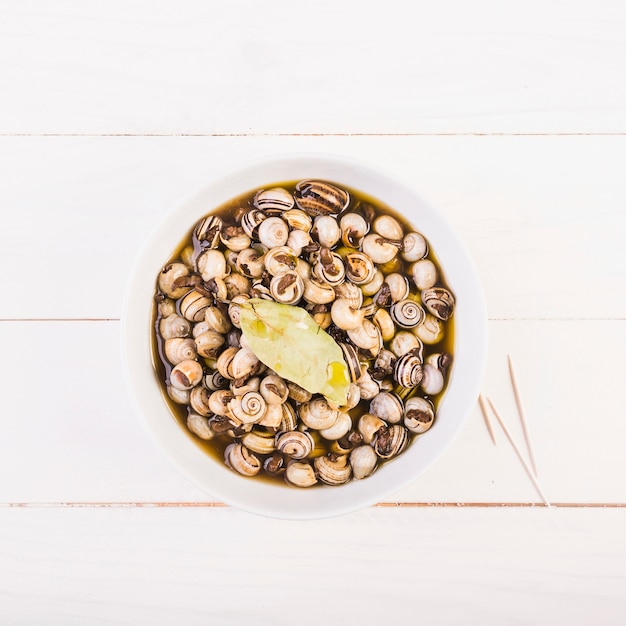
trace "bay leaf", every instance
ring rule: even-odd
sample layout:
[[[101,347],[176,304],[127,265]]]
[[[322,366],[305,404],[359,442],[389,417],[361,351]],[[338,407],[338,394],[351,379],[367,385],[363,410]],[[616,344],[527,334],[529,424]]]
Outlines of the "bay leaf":
[[[243,335],[258,359],[282,377],[299,385],[311,393],[321,393],[330,401],[339,406],[344,405],[347,401],[347,395],[350,382],[348,369],[340,347],[313,319],[303,308],[253,297],[240,305],[240,324]]]

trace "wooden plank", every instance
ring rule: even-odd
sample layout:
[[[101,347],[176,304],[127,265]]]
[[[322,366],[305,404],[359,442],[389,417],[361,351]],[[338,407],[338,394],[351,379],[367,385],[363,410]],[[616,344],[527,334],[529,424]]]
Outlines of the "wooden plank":
[[[0,235],[0,262],[13,270],[4,272],[2,318],[118,318],[129,270],[149,231],[182,197],[204,185],[219,174],[253,158],[289,152],[318,151],[361,159],[384,169],[414,187],[427,201],[439,208],[463,240],[478,266],[491,318],[623,318],[626,307],[626,263],[620,249],[626,236],[626,186],[621,167],[626,158],[625,137],[332,137],[64,138],[0,138],[0,205],[4,220]]]
[[[4,418],[0,430],[0,474],[8,478],[0,484],[0,503],[170,503],[211,502],[216,500],[181,477],[149,440],[132,408],[122,376],[117,322],[49,322],[0,322],[0,343],[6,356],[0,363],[0,379],[5,390],[0,406]],[[625,321],[583,321],[493,321],[489,324],[490,352],[483,390],[493,398],[524,453],[523,437],[508,376],[506,353],[512,353],[534,443],[541,485],[552,503],[626,503],[626,484],[609,478],[626,474],[622,442],[626,436],[626,423],[621,417],[621,382],[626,341]],[[502,432],[494,424],[497,446],[493,445],[476,407],[463,430],[442,457],[407,487],[388,498],[386,502],[449,503],[542,503]],[[595,357],[581,360],[581,345]]]
[[[377,2],[333,3],[323,0],[302,4],[276,0],[269,5],[249,0],[231,3],[193,1],[152,3],[148,12],[142,2],[59,1],[52,6],[43,0],[25,3],[4,1],[0,14],[0,83],[5,89],[0,126],[1,133],[323,133],[626,132],[626,85],[622,79],[626,52],[624,4],[619,0],[548,5],[540,0],[528,0],[514,11],[495,0],[478,0],[469,5],[461,0],[449,0],[416,7],[410,2],[392,1],[382,10]]]
[[[613,509],[553,510],[539,509],[372,509],[328,521],[292,523],[260,518],[228,509],[111,509],[0,509],[0,595],[0,616],[5,624],[93,625],[150,623],[157,625],[181,621],[190,625],[207,623],[276,625],[316,623],[330,612],[339,624],[410,624],[418,618],[434,625],[563,623],[584,626],[590,623],[619,623],[626,613],[625,580],[626,545],[623,538],[624,511]]]

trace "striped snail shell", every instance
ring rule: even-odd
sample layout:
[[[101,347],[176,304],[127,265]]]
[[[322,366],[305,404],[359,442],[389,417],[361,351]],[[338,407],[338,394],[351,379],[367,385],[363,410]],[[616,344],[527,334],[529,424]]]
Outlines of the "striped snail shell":
[[[352,468],[348,461],[348,455],[335,455],[331,454],[326,456],[318,457],[314,459],[314,465],[320,480],[326,484],[331,485],[339,485],[345,483],[350,479],[352,472]]]
[[[397,360],[394,367],[394,378],[399,385],[408,388],[416,388],[420,383],[423,376],[423,370],[422,363],[418,355],[412,351],[407,353]]]
[[[440,287],[433,287],[422,292],[422,300],[427,310],[435,317],[443,321],[447,321],[453,314],[455,303],[455,299],[451,292],[444,288]]]
[[[397,302],[392,305],[390,311],[391,317],[397,325],[403,328],[412,328],[420,324],[424,319],[425,313],[421,306],[415,301],[409,299],[405,299]]]
[[[272,188],[265,190],[259,191],[255,196],[253,203],[256,208],[261,210],[269,216],[273,215],[277,215],[287,210],[291,209],[294,205],[294,198],[290,192],[282,188]]]
[[[403,426],[396,424],[389,427],[382,428],[377,433],[373,445],[376,454],[381,458],[388,459],[398,455],[406,448],[409,438],[407,429]]]
[[[306,180],[302,180],[296,184],[295,201],[297,206],[311,216],[337,214],[344,210],[348,206],[350,199],[348,192],[324,181]]]
[[[296,430],[284,432],[276,436],[276,448],[284,454],[294,459],[302,459],[308,456],[312,452],[314,445],[313,439],[309,433]]]
[[[262,464],[258,457],[240,442],[230,444],[225,450],[224,455],[226,465],[235,471],[245,476],[254,476],[260,471]]]

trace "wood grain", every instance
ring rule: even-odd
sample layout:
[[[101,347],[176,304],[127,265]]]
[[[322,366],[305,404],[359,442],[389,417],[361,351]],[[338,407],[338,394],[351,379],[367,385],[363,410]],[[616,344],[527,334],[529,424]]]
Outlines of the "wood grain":
[[[282,522],[248,515],[231,509],[0,509],[2,567],[0,571],[0,617],[4,623],[42,623],[66,626],[82,624],[170,624],[177,619],[187,624],[291,624],[304,605],[309,608],[297,619],[300,624],[317,624],[332,606],[333,620],[341,624],[414,624],[416,617],[434,625],[561,622],[583,626],[592,622],[611,623],[626,612],[624,593],[626,546],[621,538],[623,511],[614,509],[409,509],[373,508],[345,517],[317,522]]]
[[[0,127],[2,133],[130,133],[134,134],[231,133],[592,132],[626,132],[626,86],[622,78],[626,53],[624,4],[618,0],[605,0],[599,4],[528,1],[513,10],[494,0],[468,4],[460,0],[425,3],[392,0],[383,6],[370,0],[358,3],[317,0],[303,4],[274,0],[264,9],[252,0],[227,3],[192,1],[150,3],[149,12],[143,2],[62,1],[51,4],[38,0],[27,4],[5,0],[0,13],[0,81],[10,98],[4,98]]]

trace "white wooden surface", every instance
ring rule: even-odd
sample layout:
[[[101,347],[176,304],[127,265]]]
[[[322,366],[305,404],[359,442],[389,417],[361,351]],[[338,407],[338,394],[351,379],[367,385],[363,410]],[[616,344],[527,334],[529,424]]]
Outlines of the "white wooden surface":
[[[512,8],[494,0],[426,2],[176,2],[0,2],[0,266],[2,270],[0,387],[0,624],[281,624],[332,619],[340,624],[411,623],[451,624],[622,623],[626,617],[626,467],[623,386],[626,345],[626,81],[626,6],[620,1],[543,2],[531,0]],[[342,518],[300,523],[262,519],[224,506],[180,477],[148,440],[134,415],[121,373],[119,318],[128,269],[147,232],[180,198],[225,170],[261,155],[315,150],[361,158],[405,180],[443,213],[465,242],[481,274],[489,309],[490,351],[484,391],[493,397],[518,441],[522,441],[506,367],[506,354],[513,355],[534,441],[541,482],[554,507],[546,509],[500,430],[494,447],[478,409],[447,453],[416,482],[380,505]]]

